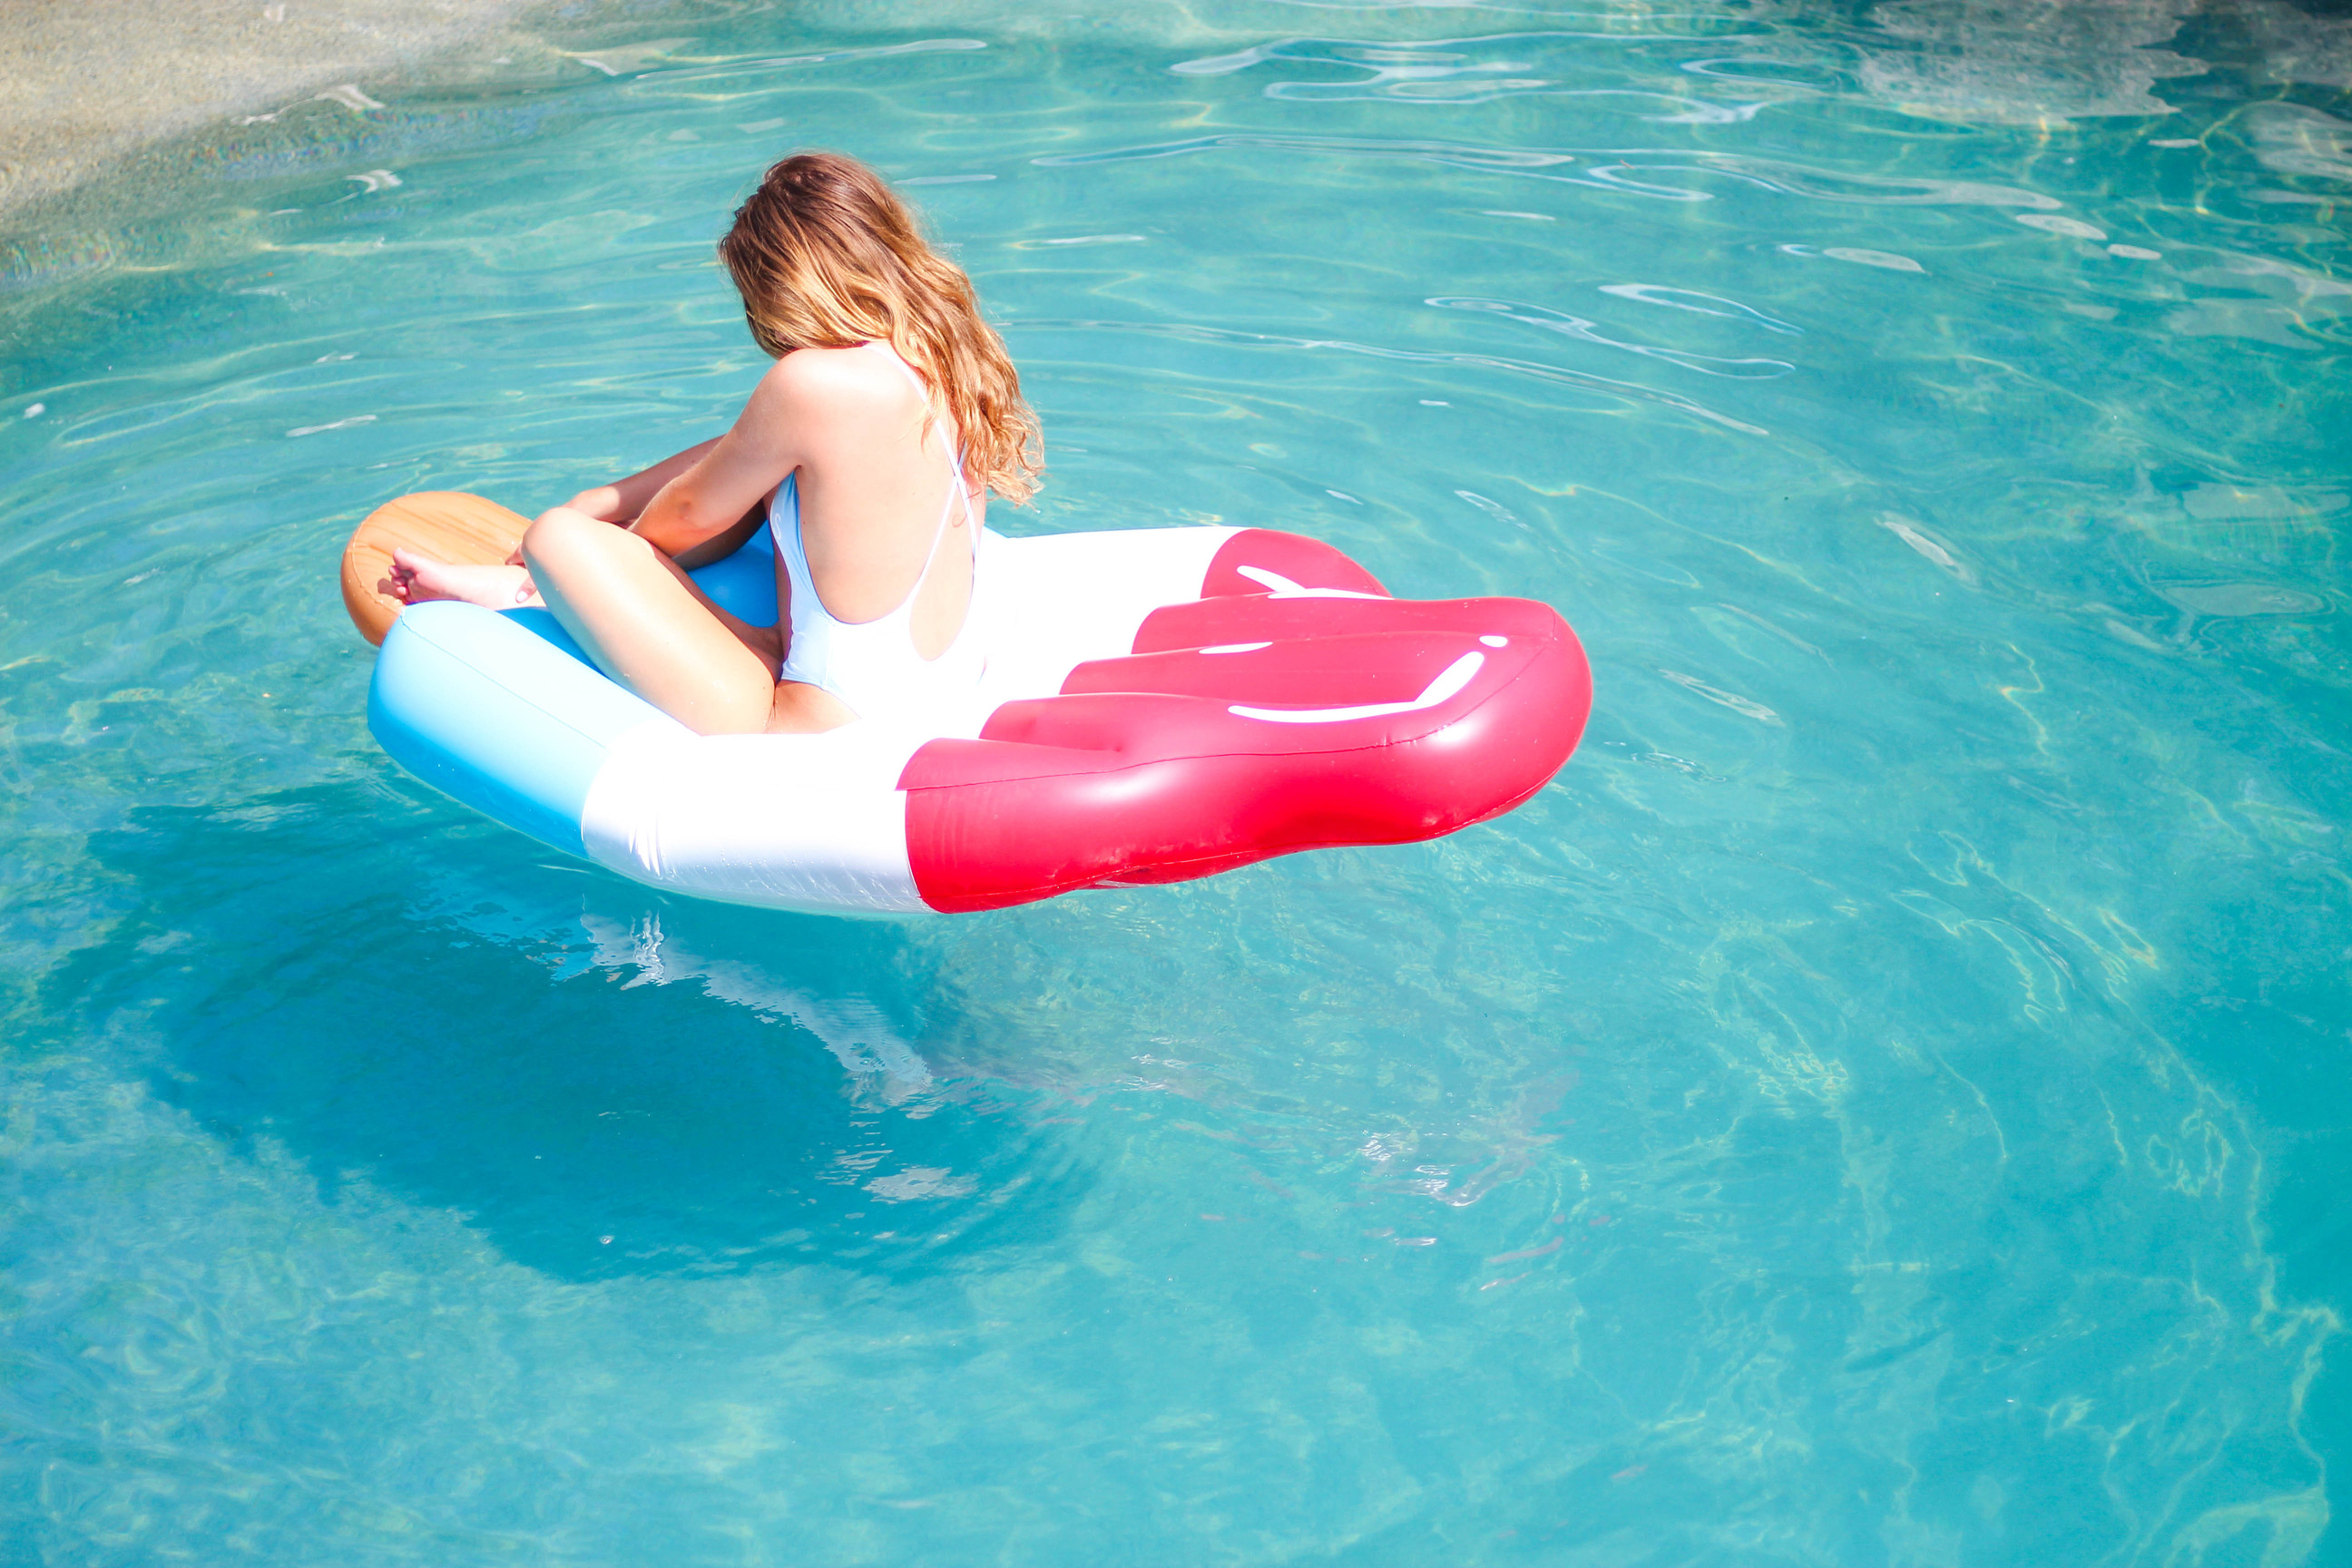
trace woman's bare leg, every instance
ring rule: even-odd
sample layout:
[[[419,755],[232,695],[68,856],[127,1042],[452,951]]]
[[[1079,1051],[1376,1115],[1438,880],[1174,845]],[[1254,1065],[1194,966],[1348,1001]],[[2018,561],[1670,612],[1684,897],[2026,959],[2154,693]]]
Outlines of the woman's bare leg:
[[[530,578],[547,605],[605,674],[699,734],[759,733],[767,730],[776,694],[780,651],[775,628],[753,627],[719,609],[694,585],[684,571],[637,535],[584,512],[560,506],[539,517],[523,537],[522,551]]]

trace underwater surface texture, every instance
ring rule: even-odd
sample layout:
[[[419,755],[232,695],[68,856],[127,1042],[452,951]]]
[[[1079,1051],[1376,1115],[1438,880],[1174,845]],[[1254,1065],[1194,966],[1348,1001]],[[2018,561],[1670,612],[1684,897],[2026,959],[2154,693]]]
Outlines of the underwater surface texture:
[[[2339,1479],[2352,1448],[2339,1320],[2352,1306],[2352,861],[2347,861],[2352,494],[2352,26],[2275,0],[1424,7],[1234,2],[1191,6],[685,5],[580,19],[559,73],[310,100],[188,150],[183,184],[124,197],[119,224],[14,234],[0,254],[0,1562],[314,1564],[2289,1564],[2352,1561]],[[1522,810],[1433,845],[1299,856],[1206,881],[923,922],[847,922],[666,900],[488,825],[397,772],[363,728],[369,661],[333,587],[343,536],[397,492],[463,488],[532,510],[720,429],[761,370],[711,246],[766,161],[809,143],[853,152],[901,183],[979,285],[1046,425],[1050,485],[1011,532],[1224,521],[1317,534],[1410,596],[1523,594],[1559,606],[1590,647],[1599,696],[1584,749]]]

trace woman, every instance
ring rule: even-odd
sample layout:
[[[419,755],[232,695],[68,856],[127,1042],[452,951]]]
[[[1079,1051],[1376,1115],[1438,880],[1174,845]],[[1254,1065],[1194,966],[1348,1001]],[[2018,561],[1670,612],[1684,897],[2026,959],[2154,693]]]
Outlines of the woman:
[[[455,598],[501,609],[543,602],[611,678],[699,733],[807,732],[927,706],[976,682],[982,652],[967,635],[987,489],[1020,504],[1035,490],[1038,432],[1000,337],[982,320],[969,279],[924,243],[907,208],[871,170],[840,154],[809,152],[774,164],[719,245],[756,342],[775,359],[729,432],[615,483],[589,489],[536,519],[507,565],[454,565],[399,551],[383,591],[408,604]],[[754,627],[716,606],[685,572],[739,548],[764,521],[776,533],[780,625]]]

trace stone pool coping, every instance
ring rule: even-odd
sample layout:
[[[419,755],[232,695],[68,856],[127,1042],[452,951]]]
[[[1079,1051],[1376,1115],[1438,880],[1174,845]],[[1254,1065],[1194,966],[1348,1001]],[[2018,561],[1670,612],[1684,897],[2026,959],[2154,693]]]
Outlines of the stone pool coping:
[[[10,0],[0,24],[0,222],[23,219],[26,209],[65,195],[95,178],[130,171],[142,150],[214,124],[276,115],[322,92],[352,108],[365,106],[367,84],[432,63],[434,76],[481,74],[500,55],[527,71],[561,58],[548,43],[518,30],[527,12],[546,8],[533,0]]]

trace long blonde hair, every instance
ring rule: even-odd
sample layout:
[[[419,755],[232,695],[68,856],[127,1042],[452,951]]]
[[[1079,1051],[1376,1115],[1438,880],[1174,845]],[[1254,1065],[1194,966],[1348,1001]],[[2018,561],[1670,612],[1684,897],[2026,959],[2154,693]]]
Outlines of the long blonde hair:
[[[926,380],[963,441],[968,471],[1016,505],[1034,494],[1043,465],[1040,430],[1001,338],[982,318],[969,277],[926,244],[909,210],[873,170],[841,153],[805,151],[770,167],[760,186],[739,209],[718,250],[742,298],[751,333],[763,351],[779,358],[800,347],[844,347],[885,340]]]

